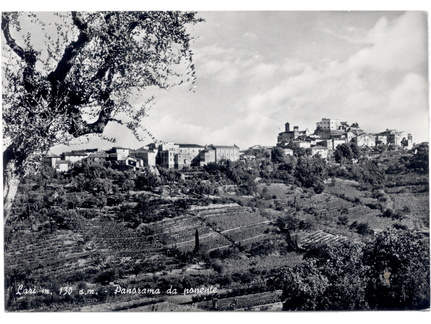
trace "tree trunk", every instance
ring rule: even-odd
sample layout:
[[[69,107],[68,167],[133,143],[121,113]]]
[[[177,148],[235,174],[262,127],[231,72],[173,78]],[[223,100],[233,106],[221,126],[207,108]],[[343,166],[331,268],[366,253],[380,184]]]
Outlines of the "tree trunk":
[[[5,225],[10,215],[12,205],[14,201],[20,181],[20,177],[15,171],[15,161],[11,159],[6,165],[4,170],[3,187],[3,199],[4,204],[3,206],[4,212],[3,221]]]

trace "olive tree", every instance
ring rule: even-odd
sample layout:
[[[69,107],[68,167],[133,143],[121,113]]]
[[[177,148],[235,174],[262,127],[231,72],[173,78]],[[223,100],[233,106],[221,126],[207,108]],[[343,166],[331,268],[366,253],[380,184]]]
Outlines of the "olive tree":
[[[366,290],[366,297],[371,308],[382,310],[411,310],[426,309],[430,307],[430,257],[429,238],[421,236],[413,232],[402,230],[391,229],[391,230],[377,234],[374,242],[367,244],[364,250],[364,254],[363,258],[367,271],[365,275],[368,279]]]
[[[294,267],[286,267],[281,269],[278,275],[268,282],[272,288],[282,289],[283,310],[418,310],[430,308],[430,264],[429,239],[408,230],[390,229],[375,235],[368,243],[344,243],[335,245],[323,244],[308,248],[304,255],[304,262]]]
[[[194,83],[195,76],[190,45],[192,40],[186,27],[200,21],[194,12],[151,12],[88,12],[52,13],[2,12],[2,25],[3,123],[4,205],[6,221],[20,180],[29,164],[29,157],[45,155],[54,144],[67,143],[72,139],[92,134],[103,134],[106,124],[114,122],[126,125],[138,138],[145,130],[141,119],[146,115],[147,103],[136,109],[129,100],[148,87],[156,87],[166,89],[184,82]]]

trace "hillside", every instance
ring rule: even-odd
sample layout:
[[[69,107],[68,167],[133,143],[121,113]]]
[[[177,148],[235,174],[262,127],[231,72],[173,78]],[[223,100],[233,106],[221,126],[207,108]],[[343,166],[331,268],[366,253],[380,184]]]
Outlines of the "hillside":
[[[373,171],[368,162],[332,164],[316,158],[293,158],[282,162],[267,160],[247,165],[230,163],[184,171],[160,169],[160,176],[113,169],[109,167],[91,167],[77,166],[65,175],[44,167],[21,183],[11,222],[5,225],[5,248],[6,306],[9,311],[29,310],[34,311],[101,311],[112,310],[125,311],[282,310],[287,288],[276,284],[282,274],[306,266],[316,248],[353,246],[364,251],[378,239],[378,234],[386,232],[413,235],[423,246],[429,246],[429,198],[428,173],[399,163],[402,157],[415,158],[412,153],[390,152],[374,161],[378,169]]]

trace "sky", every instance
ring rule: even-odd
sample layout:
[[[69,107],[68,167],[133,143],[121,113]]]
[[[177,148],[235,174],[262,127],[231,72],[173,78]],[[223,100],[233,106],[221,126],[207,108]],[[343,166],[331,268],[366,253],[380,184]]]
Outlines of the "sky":
[[[236,145],[243,149],[257,144],[272,146],[276,144],[278,133],[284,130],[284,123],[314,132],[317,122],[324,118],[335,118],[350,123],[357,122],[367,132],[379,132],[388,129],[404,130],[412,134],[414,142],[428,141],[428,87],[427,17],[424,12],[340,11],[202,11],[197,14],[206,20],[188,29],[195,40],[192,44],[197,78],[194,91],[189,91],[191,84],[185,84],[166,91],[148,89],[148,95],[155,94],[156,102],[145,121],[145,126],[157,140],[180,143]],[[118,125],[110,125],[105,130],[106,136],[117,138],[115,145],[137,148],[152,141],[149,135],[144,142],[138,142],[128,130]],[[87,143],[70,148],[75,149],[95,147],[110,148],[113,144],[94,137]],[[66,150],[66,146],[57,146],[52,151],[56,153]],[[137,106],[146,99],[134,102]]]

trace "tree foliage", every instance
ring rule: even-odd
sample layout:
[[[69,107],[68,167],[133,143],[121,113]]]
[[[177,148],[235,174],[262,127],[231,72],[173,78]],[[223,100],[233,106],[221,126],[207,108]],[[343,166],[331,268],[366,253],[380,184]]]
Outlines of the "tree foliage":
[[[184,81],[194,81],[195,77],[190,46],[191,38],[185,26],[199,22],[193,12],[152,12],[108,12],[28,13],[2,12],[3,52],[2,70],[3,74],[3,131],[5,146],[4,155],[4,165],[8,170],[6,180],[14,176],[19,177],[23,173],[30,155],[46,153],[53,145],[89,134],[102,134],[107,123],[116,122],[126,126],[138,137],[145,131],[141,121],[149,107],[146,103],[140,108],[133,107],[130,99],[139,95],[140,91],[151,86],[167,89]],[[182,62],[186,66],[182,71],[174,66]],[[186,72],[188,79],[182,77]]]
[[[323,181],[327,178],[327,171],[324,159],[316,158],[310,158],[300,157],[296,166],[295,171],[295,176],[298,182],[303,186],[307,188],[312,188],[317,193],[321,193],[324,189],[324,185]]]
[[[344,161],[349,161],[349,163],[352,159],[356,159],[360,157],[361,152],[360,148],[354,143],[353,142],[346,144],[346,143],[338,145],[334,152],[334,158],[336,162],[340,163]]]
[[[400,231],[395,230],[377,235],[375,242],[368,244],[364,250],[364,263],[367,267],[366,277],[368,278],[366,296],[369,306],[373,309],[398,310],[413,309],[422,309],[430,307],[430,290],[429,245],[408,231]]]
[[[424,173],[428,173],[429,169],[429,147],[428,143],[422,143],[415,148],[415,153],[413,157],[410,162],[409,166],[412,170],[413,169],[419,170]]]
[[[271,160],[276,163],[284,163],[285,161],[285,154],[282,148],[278,147],[273,147],[271,151]]]
[[[430,302],[429,246],[426,241],[408,231],[392,229],[388,231],[377,234],[374,240],[363,246],[351,243],[333,246],[316,246],[307,251],[304,257],[305,261],[301,264],[292,268],[284,268],[272,284],[283,290],[282,298],[284,310],[406,310],[429,308]]]

